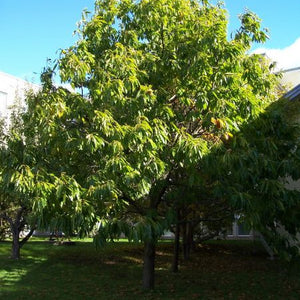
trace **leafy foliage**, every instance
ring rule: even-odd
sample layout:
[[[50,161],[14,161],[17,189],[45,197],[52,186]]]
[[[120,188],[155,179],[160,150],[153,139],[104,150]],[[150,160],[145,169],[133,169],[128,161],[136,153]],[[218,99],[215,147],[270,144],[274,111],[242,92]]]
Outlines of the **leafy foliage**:
[[[237,213],[239,213],[248,226],[263,233],[275,250],[285,256],[299,254],[296,246],[299,242],[297,234],[300,228],[298,212],[299,204],[299,186],[296,182],[299,178],[299,154],[299,125],[298,121],[299,103],[290,101],[286,99],[281,99],[267,108],[264,114],[261,114],[258,118],[244,126],[241,131],[233,139],[231,143],[221,150],[224,154],[214,161],[221,166],[218,176],[222,178],[222,192],[226,193]]]
[[[245,122],[257,115],[261,109],[272,97],[271,87],[275,82],[274,75],[269,73],[268,65],[260,55],[246,55],[252,41],[264,41],[267,35],[260,30],[257,17],[248,11],[241,19],[242,26],[232,40],[227,39],[226,27],[227,23],[226,12],[222,7],[193,1],[97,1],[95,7],[95,14],[90,17],[85,13],[78,31],[79,40],[74,46],[62,51],[58,64],[61,79],[71,84],[75,90],[82,89],[89,94],[85,97],[78,93],[72,93],[62,88],[55,88],[45,81],[43,91],[29,103],[30,118],[39,128],[38,135],[50,157],[49,161],[58,176],[63,173],[72,187],[77,187],[82,198],[72,195],[58,201],[60,206],[68,199],[77,205],[92,206],[98,216],[133,226],[142,217],[142,224],[150,227],[153,220],[162,225],[157,228],[157,235],[161,232],[165,218],[161,219],[157,214],[158,207],[170,193],[175,200],[174,192],[179,179],[189,186],[204,184],[203,172],[196,167],[215,145],[229,138]]]
[[[37,198],[41,199],[45,191],[40,188],[40,182],[35,181],[38,177],[41,178],[38,168],[36,166],[35,155],[33,154],[34,148],[30,142],[24,135],[24,124],[22,121],[22,108],[17,101],[12,111],[8,124],[3,119],[1,124],[0,143],[0,222],[9,227],[11,236],[13,237],[12,258],[19,258],[21,248],[31,235],[34,229],[36,217],[33,211],[33,199]],[[24,230],[26,225],[32,226],[29,232],[19,243],[20,233]]]
[[[84,14],[77,32],[80,40],[74,45],[62,51],[57,63],[61,80],[75,89],[71,92],[61,87],[54,87],[50,78],[55,69],[48,69],[42,74],[43,90],[36,96],[28,99],[27,122],[33,130],[32,134],[42,150],[39,161],[51,176],[51,183],[58,189],[46,202],[36,201],[34,206],[45,208],[40,211],[46,219],[50,218],[70,231],[76,228],[82,233],[87,232],[91,225],[101,220],[98,239],[100,243],[123,232],[128,238],[154,244],[158,237],[176,221],[175,212],[180,205],[187,206],[195,204],[201,217],[205,211],[197,201],[211,199],[221,204],[226,198],[211,176],[204,159],[212,154],[215,147],[228,143],[247,122],[254,121],[268,103],[275,99],[276,76],[270,72],[268,63],[261,55],[248,55],[252,42],[264,42],[267,37],[266,32],[261,30],[258,17],[247,10],[241,17],[241,26],[232,39],[227,39],[227,13],[221,5],[214,6],[205,1],[175,0],[118,1],[104,0],[95,2],[95,15]]]

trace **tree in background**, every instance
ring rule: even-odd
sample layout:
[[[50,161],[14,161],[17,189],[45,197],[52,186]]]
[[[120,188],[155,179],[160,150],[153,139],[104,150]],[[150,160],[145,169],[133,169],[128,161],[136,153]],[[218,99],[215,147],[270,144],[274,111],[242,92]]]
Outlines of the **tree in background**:
[[[276,83],[275,75],[271,74],[268,63],[259,55],[248,55],[252,42],[264,42],[267,36],[260,28],[260,22],[256,15],[248,11],[241,16],[241,26],[231,39],[227,39],[227,13],[220,5],[215,6],[206,1],[174,0],[115,1],[102,0],[95,3],[95,13],[90,17],[86,12],[78,29],[79,40],[76,44],[62,51],[58,63],[61,81],[70,84],[76,92],[70,92],[63,88],[54,88],[51,82],[51,75],[55,70],[43,73],[43,89],[37,96],[28,98],[28,121],[35,137],[43,151],[40,160],[61,184],[54,197],[41,205],[39,201],[41,215],[58,212],[60,224],[66,228],[88,228],[91,224],[101,220],[97,241],[101,243],[107,239],[117,237],[123,232],[129,239],[144,241],[144,257],[143,287],[147,289],[154,287],[155,244],[163,232],[176,222],[177,211],[183,206],[191,208],[193,203],[201,213],[201,206],[197,202],[197,197],[205,203],[212,199],[226,201],[226,195],[219,193],[218,185],[210,180],[209,166],[204,163],[204,158],[210,155],[215,147],[228,142],[246,122],[253,120],[276,95],[273,88]],[[205,212],[209,204],[205,204]]]
[[[10,231],[8,222],[2,218],[0,218],[0,241],[4,241],[6,238],[10,236]]]
[[[249,229],[253,229],[263,235],[276,254],[282,255],[287,260],[299,255],[299,231],[300,227],[299,208],[300,203],[299,184],[295,182],[300,178],[299,123],[299,101],[292,101],[283,98],[268,106],[264,113],[254,120],[244,125],[240,132],[234,136],[231,142],[217,150],[223,153],[208,162],[212,166],[216,163],[219,167],[213,176],[220,177],[220,193],[226,194],[236,213]]]
[[[0,143],[0,219],[9,229],[9,233],[12,238],[12,246],[11,259],[20,259],[20,249],[26,243],[33,233],[36,225],[36,216],[33,210],[33,201],[37,198],[41,201],[49,195],[46,192],[48,185],[41,182],[42,174],[38,171],[35,152],[37,149],[33,143],[25,137],[26,130],[22,118],[22,108],[20,104],[16,104],[12,111],[9,121],[7,123],[3,122],[1,128]],[[20,237],[22,232],[23,238]]]
[[[25,110],[18,101],[13,107],[9,119],[1,123],[0,142],[0,214],[1,226],[9,229],[9,233],[12,238],[12,249],[11,258],[20,259],[20,250],[32,235],[35,229],[50,231],[63,231],[68,237],[75,232],[81,235],[86,234],[91,230],[93,214],[87,211],[83,213],[78,202],[81,192],[79,185],[69,176],[63,170],[71,166],[73,162],[61,161],[60,156],[55,154],[55,145],[47,142],[51,140],[51,133],[45,141],[41,139],[39,124],[32,122],[35,115],[30,104],[30,99],[36,99],[37,95],[32,92],[28,91],[27,95],[28,105]],[[42,78],[44,86],[37,94],[44,97],[47,84],[47,72],[45,71]],[[89,222],[82,222],[85,218],[89,218]],[[70,173],[80,173],[78,169]],[[82,225],[87,223],[88,228]]]

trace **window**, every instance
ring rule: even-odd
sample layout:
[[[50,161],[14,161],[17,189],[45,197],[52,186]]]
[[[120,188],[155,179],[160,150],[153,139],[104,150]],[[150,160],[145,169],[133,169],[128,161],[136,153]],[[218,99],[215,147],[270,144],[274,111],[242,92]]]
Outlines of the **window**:
[[[246,224],[240,223],[242,224],[238,224],[238,235],[243,235],[241,236],[246,235],[250,235],[250,230],[244,225]]]

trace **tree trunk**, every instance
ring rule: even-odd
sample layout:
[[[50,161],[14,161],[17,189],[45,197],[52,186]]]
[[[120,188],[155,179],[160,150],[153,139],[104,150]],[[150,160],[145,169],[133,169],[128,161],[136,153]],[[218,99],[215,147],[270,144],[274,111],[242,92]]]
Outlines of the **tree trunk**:
[[[179,255],[180,237],[180,232],[179,215],[179,211],[177,211],[177,222],[175,231],[174,248],[173,260],[172,267],[172,272],[176,273],[177,271],[178,273]]]
[[[24,238],[20,241],[20,232],[24,229],[25,223],[22,219],[23,214],[26,209],[25,207],[20,207],[22,208],[19,208],[14,221],[13,218],[9,217],[6,215],[4,215],[5,219],[9,224],[13,239],[12,243],[11,256],[12,259],[19,259],[20,257],[20,251],[21,247],[25,244],[32,235],[35,229],[34,225]]]
[[[19,236],[19,232],[18,228],[13,228],[12,232],[13,238],[12,245],[11,258],[14,259],[19,259],[20,257],[20,247]]]
[[[147,290],[155,288],[154,287],[154,276],[155,256],[155,242],[151,241],[148,241],[144,242],[144,257],[143,276],[143,288]]]
[[[193,227],[191,223],[189,222],[187,226],[187,259],[189,259],[191,254],[191,252],[193,249],[193,242],[194,244],[193,237]]]
[[[184,260],[188,260],[188,241],[187,226],[188,226],[186,221],[182,225],[182,240],[183,256]]]
[[[36,228],[35,226],[33,227],[32,227],[25,237],[24,237],[20,243],[20,248],[24,246],[23,245],[27,242],[34,232]]]
[[[189,260],[191,252],[191,250],[194,250],[194,238],[193,227],[191,223],[189,222],[188,221],[185,225],[185,227],[183,239],[183,248],[184,260]]]

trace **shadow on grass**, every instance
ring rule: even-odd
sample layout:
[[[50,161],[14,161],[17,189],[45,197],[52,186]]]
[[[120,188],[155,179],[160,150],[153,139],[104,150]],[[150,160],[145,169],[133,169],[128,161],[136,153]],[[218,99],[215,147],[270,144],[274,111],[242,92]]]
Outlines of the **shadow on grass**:
[[[104,249],[97,251],[92,243],[77,242],[75,246],[55,246],[46,242],[31,242],[22,249],[22,259],[17,261],[8,259],[10,243],[0,243],[2,250],[0,255],[0,284],[1,282],[0,295],[0,299],[72,299],[120,299],[125,294],[139,292],[141,273],[141,261],[138,257],[142,251],[142,247],[135,247],[135,256],[132,256],[132,251],[127,243],[123,245],[118,243],[118,247],[110,245]]]
[[[76,246],[55,246],[45,242],[30,242],[23,250],[23,258],[19,261],[12,261],[3,256],[3,248],[0,257],[1,299],[127,299],[298,299],[300,289],[299,268],[289,274],[285,266],[278,261],[270,261],[266,259],[266,254],[250,243],[215,241],[198,247],[189,262],[182,262],[179,274],[174,274],[169,271],[173,244],[161,243],[158,248],[156,276],[156,290],[151,292],[145,292],[141,290],[142,256],[142,245],[123,243],[109,244],[104,248],[97,251],[92,243],[76,242]],[[9,249],[7,244],[0,244],[0,247]]]

